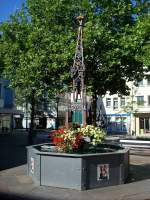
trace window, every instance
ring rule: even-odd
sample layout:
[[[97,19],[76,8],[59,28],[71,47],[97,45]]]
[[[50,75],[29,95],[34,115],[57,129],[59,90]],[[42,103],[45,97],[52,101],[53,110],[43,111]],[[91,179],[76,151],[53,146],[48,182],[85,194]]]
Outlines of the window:
[[[148,96],[148,104],[150,107],[150,96]]]
[[[150,133],[150,118],[146,117],[144,118],[139,118],[139,123],[140,133]]]
[[[139,126],[139,128],[142,129],[144,129],[144,118],[139,118],[139,123],[140,121]]]
[[[149,118],[145,118],[145,129],[148,130],[149,130],[150,126],[149,128]]]
[[[143,86],[143,80],[142,80],[138,82],[138,86]]]
[[[110,107],[111,105],[111,98],[106,98],[106,107]]]
[[[114,98],[113,101],[113,109],[118,109],[118,98]]]
[[[120,102],[120,106],[125,106],[125,98],[123,97],[121,97]]]
[[[148,77],[147,80],[147,85],[150,85],[150,77]]]
[[[144,96],[137,96],[137,103],[139,106],[143,106],[144,104]]]

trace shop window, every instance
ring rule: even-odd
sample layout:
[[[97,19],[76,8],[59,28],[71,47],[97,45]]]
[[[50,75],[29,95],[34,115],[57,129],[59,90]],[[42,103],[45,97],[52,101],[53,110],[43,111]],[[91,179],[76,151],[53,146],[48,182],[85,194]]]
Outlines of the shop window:
[[[120,106],[122,106],[120,107],[125,106],[125,98],[123,97],[121,97],[120,102]]]
[[[143,129],[144,129],[144,118],[139,118],[139,123],[140,121],[139,125],[140,127],[138,128]]]
[[[149,118],[145,118],[145,129],[148,130],[149,130]]]
[[[122,121],[121,120],[121,117],[115,117],[115,121],[118,122]]]
[[[118,98],[114,98],[113,101],[113,109],[118,109]]]
[[[141,118],[139,119],[140,125],[139,123],[140,133],[150,133],[150,118],[146,117],[147,118]]]
[[[14,128],[18,129],[21,128],[19,129],[23,128],[22,125],[22,118],[14,118],[15,122],[15,127]]]
[[[106,98],[106,107],[111,107],[111,98]]]
[[[143,106],[144,104],[144,96],[137,96],[137,103],[139,106]]]

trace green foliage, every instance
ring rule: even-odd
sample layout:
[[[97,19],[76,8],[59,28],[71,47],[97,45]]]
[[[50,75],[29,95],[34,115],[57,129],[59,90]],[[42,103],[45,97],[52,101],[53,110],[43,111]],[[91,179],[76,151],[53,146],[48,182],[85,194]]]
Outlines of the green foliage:
[[[149,64],[149,35],[149,0],[142,1],[120,0],[116,1],[110,0],[75,0],[27,0],[27,7],[23,6],[21,11],[12,16],[10,21],[3,23],[0,28],[2,33],[0,49],[3,53],[3,59],[5,66],[5,74],[11,81],[13,87],[19,87],[26,96],[30,96],[34,89],[37,98],[47,90],[52,94],[62,92],[66,89],[66,85],[70,86],[70,67],[73,63],[73,58],[75,49],[77,34],[77,30],[78,24],[75,17],[81,13],[85,16],[84,25],[84,52],[86,71],[87,69],[86,78],[87,91],[92,94],[105,94],[107,90],[112,93],[128,94],[128,88],[125,81],[131,81],[136,79],[140,79],[143,75],[143,64]]]
[[[144,64],[144,65],[148,67],[149,70],[150,68],[150,52],[149,54],[150,50],[150,15],[146,15],[144,18],[140,18],[138,25],[138,28],[141,28],[141,30],[139,30],[141,33],[141,38],[143,42],[143,44],[144,44],[140,55],[140,59],[142,59]]]

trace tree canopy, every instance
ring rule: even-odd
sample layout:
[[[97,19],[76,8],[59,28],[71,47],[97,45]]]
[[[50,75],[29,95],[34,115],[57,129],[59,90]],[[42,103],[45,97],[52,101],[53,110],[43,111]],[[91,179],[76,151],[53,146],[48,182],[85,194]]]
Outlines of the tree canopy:
[[[84,27],[84,49],[85,63],[87,72],[86,83],[89,91],[102,95],[109,91],[112,93],[126,93],[127,86],[125,82],[130,80],[139,79],[143,73],[143,60],[141,59],[141,53],[143,50],[143,46],[147,44],[149,26],[148,15],[149,9],[149,1],[132,1],[128,0],[108,1],[71,0],[70,1],[62,0],[27,0],[26,6],[22,5],[22,10],[11,17],[9,21],[5,22],[1,25],[2,39],[1,49],[3,47],[5,66],[5,73],[9,78],[13,86],[22,88],[26,94],[30,93],[34,89],[38,94],[45,90],[49,90],[53,92],[62,89],[65,81],[69,76],[71,64],[72,66],[76,42],[77,29],[78,25],[75,17],[81,13],[85,16]]]
[[[108,90],[112,94],[114,93],[127,94],[128,88],[125,81],[140,80],[144,74],[143,65],[150,65],[149,52],[149,46],[150,16],[149,18],[150,5],[149,0],[69,0],[27,0],[25,5],[22,6],[22,10],[11,16],[9,20],[0,25],[0,34],[1,32],[0,45],[1,69],[4,69],[4,73],[11,81],[12,87],[18,87],[22,93],[29,97],[33,96],[36,97],[47,91],[51,94],[59,93],[69,88],[71,84],[70,72],[70,68],[73,63],[77,34],[78,23],[75,18],[80,14],[85,16],[83,29],[84,53],[86,72],[86,81],[87,91],[92,95],[104,95]]]

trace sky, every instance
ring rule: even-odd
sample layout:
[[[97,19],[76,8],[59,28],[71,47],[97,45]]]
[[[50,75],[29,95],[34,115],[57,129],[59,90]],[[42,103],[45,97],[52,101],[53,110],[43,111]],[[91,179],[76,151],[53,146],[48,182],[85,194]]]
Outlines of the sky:
[[[22,3],[26,1],[24,0],[0,0],[0,22],[7,21],[5,20],[9,19],[9,16],[14,13],[15,13],[16,10],[21,8]]]

